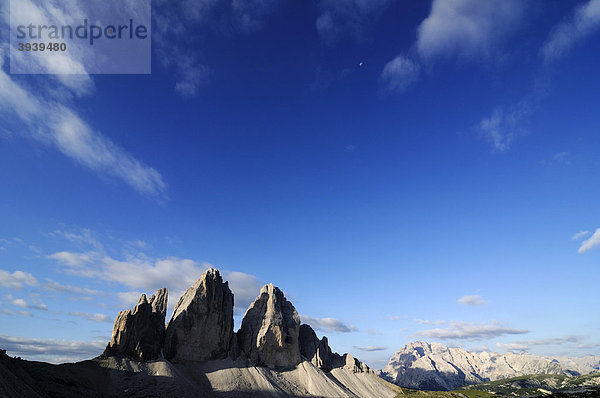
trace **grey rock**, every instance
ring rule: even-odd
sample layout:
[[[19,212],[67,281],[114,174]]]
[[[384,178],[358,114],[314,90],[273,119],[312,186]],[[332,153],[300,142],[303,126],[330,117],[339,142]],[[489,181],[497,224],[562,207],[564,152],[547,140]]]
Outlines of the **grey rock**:
[[[165,331],[165,320],[168,294],[166,288],[158,290],[148,301],[144,293],[140,298],[138,303],[134,309],[119,312],[114,324],[113,331],[111,339],[102,356],[118,356],[131,358],[139,360],[150,360],[157,359],[160,355],[162,346],[162,342]]]
[[[252,364],[278,370],[293,368],[301,362],[300,348],[298,339],[299,335],[300,318],[294,307],[284,296],[280,289],[271,284],[264,286],[253,304],[249,307],[244,316],[241,327],[237,334],[240,347]]]
[[[352,356],[351,354],[344,354],[343,358],[345,363],[344,368],[354,373],[374,373],[368,366]]]
[[[233,314],[234,298],[227,282],[223,282],[222,278],[218,270],[209,268],[182,296],[175,307],[173,315],[167,326],[164,344],[164,357],[174,362],[193,361],[201,361],[224,358],[228,356],[233,337]]]
[[[528,354],[523,354],[488,352],[469,352],[459,348],[450,348],[438,343],[429,343],[417,341],[409,344],[395,353],[381,373],[381,377],[402,387],[433,390],[451,390],[462,386],[526,375],[539,374],[569,375],[573,372],[565,365],[569,363],[565,358],[563,363],[556,359]],[[587,362],[581,361],[576,364],[579,371],[585,369],[593,371],[594,358],[588,358]]]
[[[300,328],[299,338],[301,355],[315,366],[326,372],[328,372],[335,368],[344,368],[354,373],[374,373],[368,366],[349,354],[340,355],[332,351],[328,344],[328,339],[324,336],[320,341],[315,332],[309,325],[303,324]]]

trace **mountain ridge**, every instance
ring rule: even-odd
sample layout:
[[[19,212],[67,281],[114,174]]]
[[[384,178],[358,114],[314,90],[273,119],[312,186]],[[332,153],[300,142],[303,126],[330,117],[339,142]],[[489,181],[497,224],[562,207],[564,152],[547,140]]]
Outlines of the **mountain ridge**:
[[[378,374],[383,378],[401,387],[428,390],[451,390],[468,385],[533,374],[576,375],[588,374],[600,371],[600,356],[587,356],[582,358],[560,357],[547,357],[528,354],[524,354],[489,352],[470,352],[460,348],[445,346],[439,343],[429,343],[421,341],[408,343],[394,354],[386,366]]]

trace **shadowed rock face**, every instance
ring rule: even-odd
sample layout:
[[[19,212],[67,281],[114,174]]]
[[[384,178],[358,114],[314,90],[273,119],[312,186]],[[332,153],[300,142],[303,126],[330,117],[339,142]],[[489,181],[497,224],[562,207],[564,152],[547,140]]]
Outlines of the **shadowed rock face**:
[[[299,338],[301,354],[304,358],[323,371],[328,372],[335,368],[343,368],[354,373],[374,373],[367,365],[356,359],[351,354],[345,354],[342,356],[332,351],[328,344],[328,339],[324,336],[320,341],[315,332],[309,325],[303,324],[300,328]]]
[[[160,356],[165,328],[165,320],[167,304],[167,289],[161,289],[147,301],[146,295],[142,295],[138,303],[134,309],[119,312],[114,324],[112,337],[102,356],[118,356],[127,357],[140,360],[151,360],[156,359]]]
[[[300,327],[299,338],[301,355],[317,367],[327,372],[334,368],[338,364],[334,362],[341,362],[339,355],[335,356],[328,345],[327,337],[324,336],[320,341],[313,329],[309,325],[303,324]]]
[[[234,298],[227,282],[223,282],[218,269],[209,269],[183,295],[175,307],[173,315],[167,326],[164,344],[164,354],[167,359],[174,361],[200,361],[224,358],[228,355],[233,336],[233,312]]]
[[[300,350],[298,338],[299,334],[300,318],[294,307],[284,296],[280,289],[271,284],[262,288],[257,298],[247,311],[243,319],[241,327],[237,334],[239,343],[241,349],[254,365],[264,366],[274,369],[287,369],[297,366],[301,361]]]

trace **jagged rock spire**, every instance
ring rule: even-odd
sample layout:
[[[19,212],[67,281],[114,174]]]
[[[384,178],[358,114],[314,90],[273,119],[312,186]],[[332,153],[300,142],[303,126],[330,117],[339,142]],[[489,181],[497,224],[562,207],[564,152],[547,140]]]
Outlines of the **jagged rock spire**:
[[[241,349],[254,365],[265,366],[274,369],[286,369],[294,367],[301,362],[300,350],[298,338],[299,334],[300,318],[294,307],[284,296],[280,289],[271,284],[263,286],[255,301],[248,309],[242,321],[241,327],[237,334],[239,343]]]
[[[144,293],[140,298],[136,307],[132,310],[121,311],[116,318],[111,339],[102,356],[120,356],[127,357],[139,360],[148,360],[157,359],[160,355],[165,328],[165,320],[168,294],[166,288],[158,290],[148,301]]]
[[[182,296],[175,307],[173,315],[167,326],[164,344],[164,354],[167,359],[175,361],[199,361],[224,358],[228,355],[233,336],[233,314],[234,298],[227,282],[223,282],[222,278],[218,270],[209,268]]]

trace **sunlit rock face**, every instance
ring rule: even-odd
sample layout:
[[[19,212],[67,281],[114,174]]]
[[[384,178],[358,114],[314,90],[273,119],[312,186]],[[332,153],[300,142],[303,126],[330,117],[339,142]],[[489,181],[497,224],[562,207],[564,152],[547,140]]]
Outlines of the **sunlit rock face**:
[[[299,342],[300,317],[294,307],[284,296],[280,289],[271,284],[264,286],[256,299],[247,310],[242,321],[241,327],[237,334],[240,347],[243,352],[254,365],[264,366],[274,369],[286,369],[293,368],[301,362]]]
[[[182,296],[175,307],[173,315],[167,326],[164,344],[164,357],[175,362],[192,361],[201,361],[228,357],[233,337],[233,314],[234,298],[227,282],[224,282],[218,270],[209,268]]]
[[[452,348],[436,343],[429,343],[417,341],[409,344],[395,353],[381,373],[382,377],[400,386],[417,389],[440,390],[451,390],[466,385],[532,374],[558,374],[569,373],[558,362],[549,358],[526,354],[478,352],[469,352],[459,348]]]

